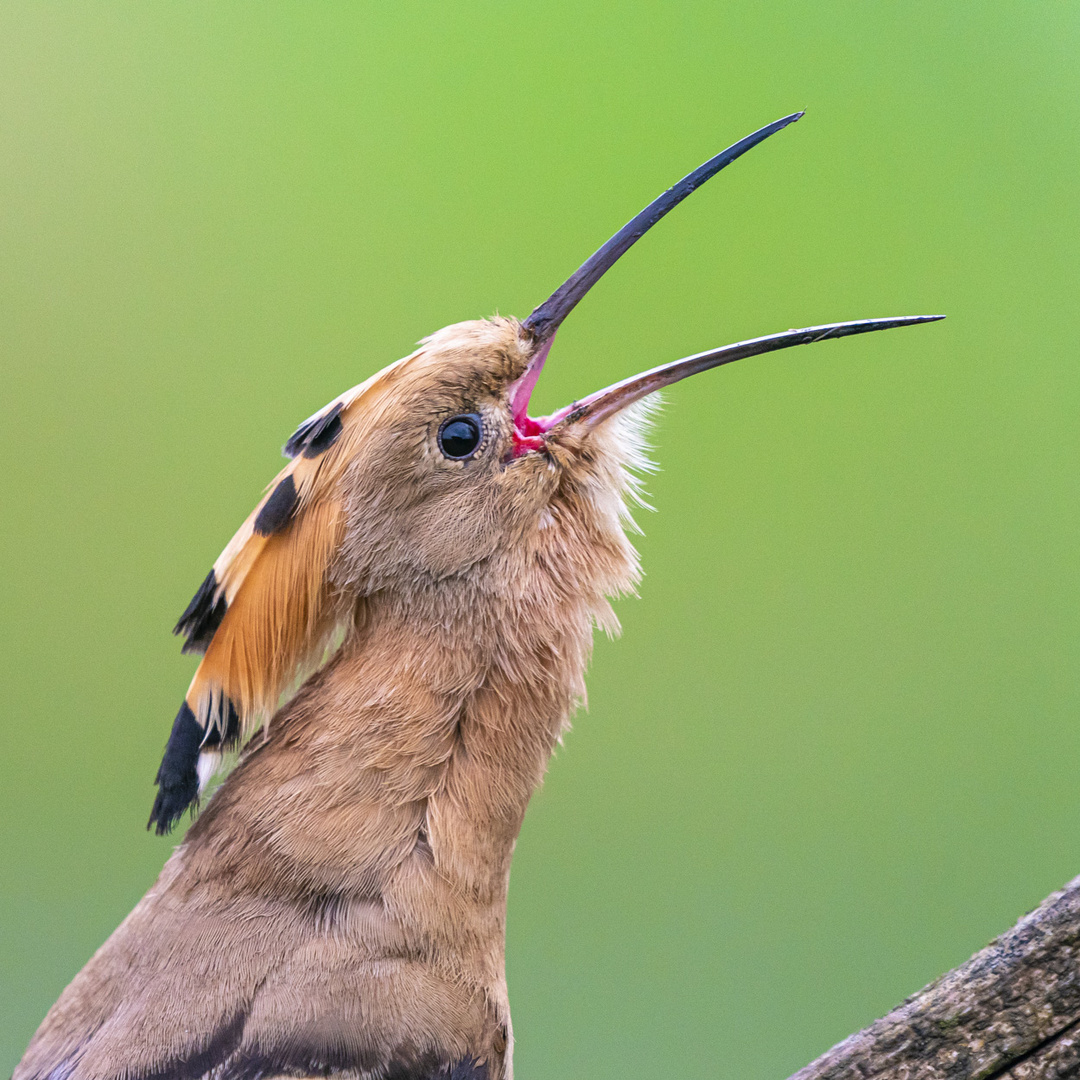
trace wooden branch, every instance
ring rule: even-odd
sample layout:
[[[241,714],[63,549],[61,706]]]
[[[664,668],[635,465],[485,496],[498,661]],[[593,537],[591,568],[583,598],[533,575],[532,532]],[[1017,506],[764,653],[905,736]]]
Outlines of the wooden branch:
[[[1080,876],[963,965],[936,980],[869,1027],[853,1035],[792,1076],[790,1080],[1014,1080],[1062,1080],[1080,1076]]]

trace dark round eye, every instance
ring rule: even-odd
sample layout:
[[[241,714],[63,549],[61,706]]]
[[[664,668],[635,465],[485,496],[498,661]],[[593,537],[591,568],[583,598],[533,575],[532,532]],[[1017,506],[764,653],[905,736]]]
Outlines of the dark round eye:
[[[464,459],[470,457],[479,446],[482,436],[482,421],[478,414],[464,414],[452,417],[445,421],[440,428],[438,436],[439,449],[449,459]]]

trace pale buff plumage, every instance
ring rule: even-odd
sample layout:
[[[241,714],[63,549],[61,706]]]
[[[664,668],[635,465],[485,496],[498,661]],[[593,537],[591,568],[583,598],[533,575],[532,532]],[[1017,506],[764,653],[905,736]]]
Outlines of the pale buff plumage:
[[[457,324],[425,339],[418,350],[332,402],[289,441],[294,457],[226,548],[180,622],[192,651],[206,651],[166,747],[152,821],[164,831],[193,800],[226,744],[257,733],[144,899],[67,988],[32,1040],[13,1080],[231,1080],[338,1075],[356,1080],[511,1080],[513,1043],[504,972],[504,925],[511,854],[528,802],[576,705],[581,701],[594,627],[616,628],[610,599],[632,588],[640,570],[626,533],[644,453],[645,395],[686,375],[759,352],[927,320],[873,320],[790,331],[690,357],[610,387],[539,420],[526,416],[527,401],[558,325],[603,271],[668,210],[726,164],[797,118],[798,113],[761,129],[692,172],[628,224],[523,323],[508,317]],[[466,413],[483,437],[466,455],[448,452],[441,426]],[[339,637],[338,649],[271,719],[282,693],[315,667]]]
[[[32,1044],[15,1078],[46,1077],[59,1068],[72,1079],[154,1074],[225,1045],[237,1075],[247,1059],[271,1070],[334,1057],[359,1070],[396,1061],[419,1077],[447,1060],[484,1062],[491,1080],[509,1075],[510,1018],[503,972],[503,927],[511,851],[530,796],[579,698],[594,625],[615,626],[608,598],[631,587],[639,570],[625,533],[626,501],[636,490],[628,468],[642,463],[641,413],[632,409],[585,436],[572,432],[550,452],[504,463],[509,434],[504,388],[529,362],[528,340],[513,319],[448,327],[411,358],[395,400],[380,394],[367,415],[360,401],[318,483],[339,524],[305,531],[305,518],[322,504],[303,505],[285,531],[266,540],[209,648],[200,671],[227,656],[214,678],[243,701],[258,701],[266,648],[283,641],[289,649],[272,678],[285,678],[324,619],[308,613],[312,597],[323,597],[349,630],[330,662],[277,714],[212,800],[146,897],[60,998]],[[439,416],[467,407],[491,410],[489,467],[463,484],[463,463],[438,461],[427,445]],[[298,624],[288,633],[273,629],[285,617]]]

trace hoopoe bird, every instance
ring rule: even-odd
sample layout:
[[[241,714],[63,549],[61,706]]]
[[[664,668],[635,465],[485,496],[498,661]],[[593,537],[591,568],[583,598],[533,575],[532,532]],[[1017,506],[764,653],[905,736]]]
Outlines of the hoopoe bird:
[[[237,765],[206,805],[148,893],[70,984],[46,1017],[14,1074],[14,1080],[241,1080],[338,1076],[364,1080],[511,1080],[513,1038],[504,969],[504,928],[511,855],[532,792],[582,695],[594,628],[616,629],[611,599],[634,588],[640,565],[625,532],[643,468],[649,394],[690,375],[768,351],[934,320],[927,315],[837,323],[779,333],[696,354],[621,381],[541,418],[528,415],[530,397],[561,323],[595,283],[643,234],[703,182],[803,114],[796,112],[742,139],[679,181],[614,235],[524,321],[501,316],[448,326],[305,421],[284,446],[289,462],[219,557],[177,624],[187,651],[203,654],[163,752],[150,823],[162,834],[195,805],[226,750],[242,747]]]

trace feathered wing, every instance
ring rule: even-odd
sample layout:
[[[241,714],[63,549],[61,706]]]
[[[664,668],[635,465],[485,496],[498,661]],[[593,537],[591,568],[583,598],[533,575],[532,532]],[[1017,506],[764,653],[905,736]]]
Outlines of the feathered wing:
[[[156,781],[158,788],[148,827],[154,826],[159,835],[169,831],[212,776],[223,751],[245,739],[274,713],[280,697],[297,676],[318,662],[344,612],[329,583],[330,571],[343,536],[344,524],[339,482],[347,460],[342,436],[362,415],[361,397],[397,367],[396,363],[331,402],[301,425],[283,448],[291,460],[223,551],[178,622],[174,632],[185,635],[184,651],[204,654],[173,725]]]

